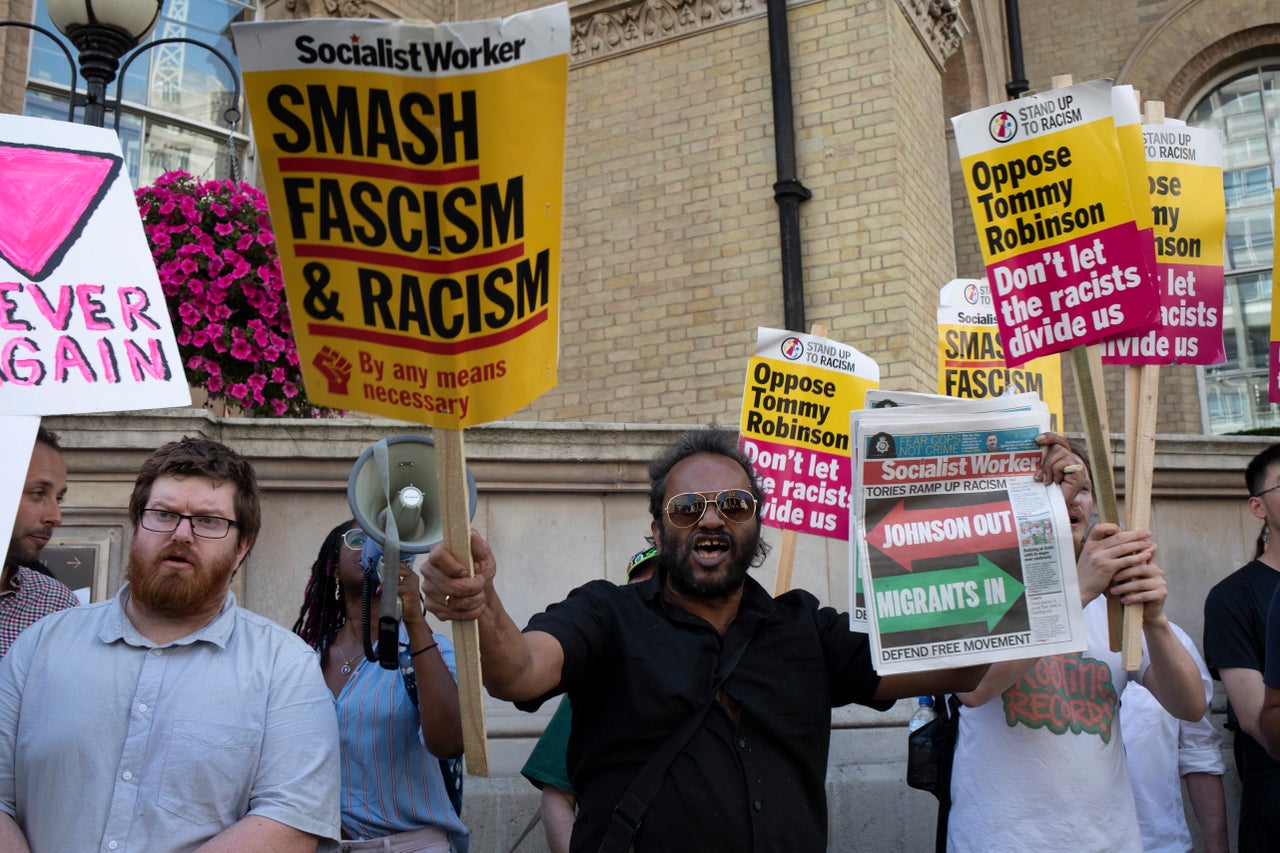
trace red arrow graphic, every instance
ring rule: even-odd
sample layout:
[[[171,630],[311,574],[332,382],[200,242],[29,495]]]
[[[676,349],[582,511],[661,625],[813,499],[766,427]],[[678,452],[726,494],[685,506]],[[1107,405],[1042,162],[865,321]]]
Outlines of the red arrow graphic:
[[[932,507],[925,509],[907,509],[900,500],[868,534],[866,541],[910,573],[913,561],[943,556],[980,553],[1017,546],[1017,535],[1011,510],[1007,502],[1001,501],[963,506]]]

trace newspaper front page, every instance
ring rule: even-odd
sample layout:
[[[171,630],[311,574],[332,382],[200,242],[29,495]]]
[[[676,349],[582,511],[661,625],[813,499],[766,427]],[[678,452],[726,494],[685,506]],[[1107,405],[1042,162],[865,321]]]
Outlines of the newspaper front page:
[[[856,563],[861,572],[873,658],[880,675],[945,668],[1083,650],[1085,638],[1069,521],[1060,487],[1034,481],[1044,452],[1034,439],[1047,428],[1047,411],[1040,405],[1009,412],[973,413],[968,404],[864,410],[851,413],[853,438],[861,459],[856,462],[852,519]]]

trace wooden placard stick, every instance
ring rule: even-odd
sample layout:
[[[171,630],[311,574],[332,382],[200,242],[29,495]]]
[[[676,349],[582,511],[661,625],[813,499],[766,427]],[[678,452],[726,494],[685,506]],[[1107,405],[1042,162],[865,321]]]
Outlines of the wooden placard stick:
[[[778,564],[774,592],[775,597],[790,590],[792,585],[794,560],[798,539],[798,532],[792,529],[784,529],[781,535],[779,546]],[[825,325],[820,323],[814,323],[811,328],[810,334],[818,337],[825,337],[827,332]]]
[[[1147,529],[1150,525],[1151,491],[1154,465],[1156,417],[1159,381],[1159,365],[1132,365],[1126,369],[1126,512],[1129,530]],[[1123,615],[1122,667],[1129,672],[1140,668],[1143,610],[1142,605],[1126,605]],[[1164,103],[1148,100],[1144,112],[1144,124],[1161,124],[1164,119]]]
[[[1155,431],[1159,378],[1159,365],[1131,365],[1127,370],[1126,393],[1133,393],[1133,402],[1127,406],[1134,416],[1133,428],[1126,425],[1126,511],[1129,530],[1149,529],[1155,446]],[[1143,605],[1131,604],[1123,607],[1122,667],[1129,672],[1140,668],[1142,653]]]
[[[470,518],[463,431],[433,427],[444,545],[474,576],[474,566],[470,549]],[[454,646],[460,709],[467,772],[474,776],[488,776],[487,734],[484,714],[480,655],[477,622],[473,620],[453,622]]]
[[[1069,351],[1075,382],[1076,393],[1093,481],[1095,508],[1101,522],[1118,523],[1119,520],[1111,462],[1104,386],[1102,377],[1100,348],[1096,346],[1076,346]],[[1123,634],[1123,610],[1118,600],[1108,595],[1108,626],[1111,651],[1122,652]]]
[[[1100,349],[1095,345],[1074,347],[1070,352],[1077,396],[1093,478],[1095,508],[1100,522],[1119,523],[1110,455],[1110,443]],[[1122,605],[1111,596],[1107,595],[1109,645],[1113,652],[1122,652],[1124,621]],[[1052,89],[1064,88],[1073,84],[1072,75],[1055,75],[1051,82]]]

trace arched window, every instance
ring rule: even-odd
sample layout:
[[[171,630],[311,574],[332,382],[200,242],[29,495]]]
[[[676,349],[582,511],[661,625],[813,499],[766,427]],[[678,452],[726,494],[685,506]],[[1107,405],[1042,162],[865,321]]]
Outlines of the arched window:
[[[1266,61],[1236,70],[1207,87],[1185,118],[1190,125],[1219,129],[1224,141],[1224,184],[1226,200],[1225,287],[1223,326],[1226,364],[1203,368],[1203,386],[1211,433],[1220,434],[1239,430],[1280,425],[1280,406],[1268,404],[1268,363],[1273,262],[1273,202],[1271,153],[1280,142],[1280,61]]]
[[[240,160],[248,144],[243,117],[231,136],[223,117],[235,94],[232,73],[208,51],[188,43],[160,45],[141,54],[128,69],[122,93],[125,106],[120,124],[120,139],[133,186],[147,185],[165,171],[179,168],[206,179],[231,178],[230,144]],[[213,46],[238,69],[230,38],[230,23],[254,18],[253,0],[171,0],[163,5],[161,16],[149,38],[188,38]],[[66,59],[56,46],[43,36],[32,32],[24,114],[55,119],[66,119],[70,79]],[[43,0],[36,0],[35,23],[55,32]],[[107,92],[114,99],[118,81],[112,81]],[[73,58],[77,51],[67,44]]]

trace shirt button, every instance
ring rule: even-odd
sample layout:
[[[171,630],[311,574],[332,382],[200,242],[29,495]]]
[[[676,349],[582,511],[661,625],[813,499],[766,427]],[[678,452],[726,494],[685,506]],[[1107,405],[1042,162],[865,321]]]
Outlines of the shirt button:
[[[157,656],[162,656],[164,653],[162,649],[158,648],[154,648],[150,650],[150,654]]]
[[[122,774],[122,778],[126,781],[133,779],[133,774],[129,771],[124,771]]]
[[[119,846],[118,842],[113,840],[109,842],[107,846],[109,850],[116,850]]]
[[[137,707],[138,712],[145,712],[148,710],[148,706],[144,703],[140,703]]]
[[[762,808],[762,803],[758,800],[753,803],[753,807],[756,811],[760,811]]]
[[[740,738],[736,741],[739,748],[745,748],[746,744],[745,739]]]

